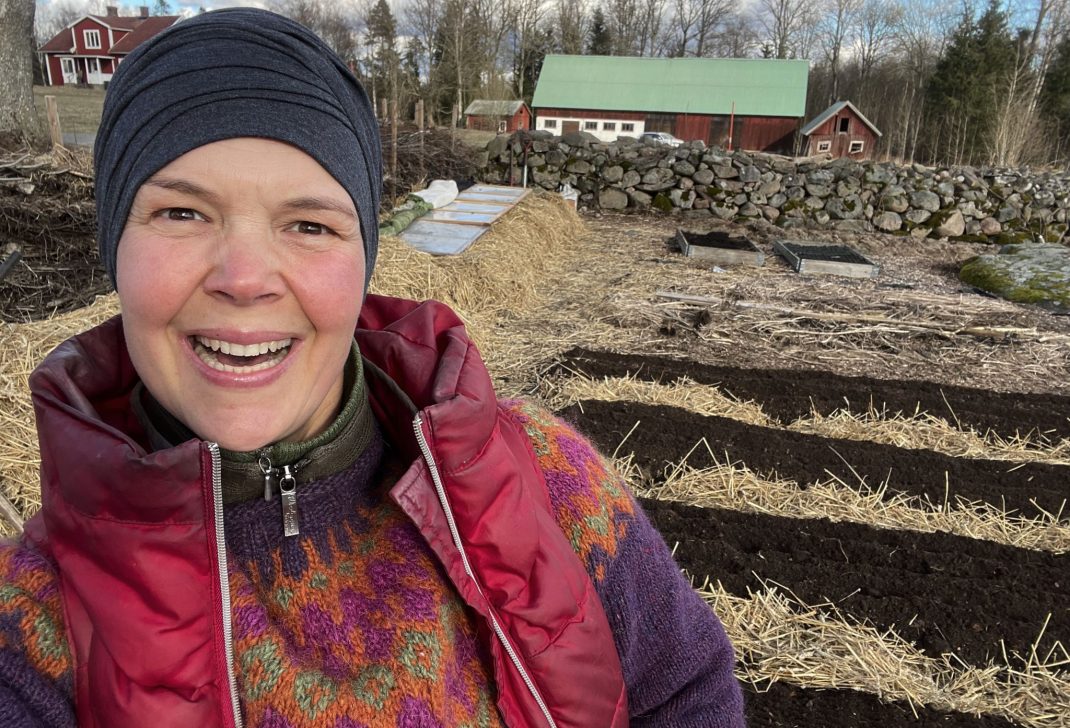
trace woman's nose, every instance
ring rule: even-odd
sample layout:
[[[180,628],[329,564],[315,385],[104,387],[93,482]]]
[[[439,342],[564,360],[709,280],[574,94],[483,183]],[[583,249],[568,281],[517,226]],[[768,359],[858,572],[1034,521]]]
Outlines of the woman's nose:
[[[209,294],[239,305],[248,305],[273,300],[284,294],[285,286],[279,259],[273,248],[270,227],[243,225],[224,230],[220,235],[212,266],[204,282],[204,286]]]

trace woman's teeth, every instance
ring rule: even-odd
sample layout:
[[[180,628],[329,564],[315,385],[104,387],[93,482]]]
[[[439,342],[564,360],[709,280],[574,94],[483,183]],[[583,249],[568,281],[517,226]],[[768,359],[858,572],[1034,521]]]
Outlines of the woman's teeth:
[[[193,339],[194,351],[207,365],[219,371],[237,373],[249,373],[271,368],[281,362],[289,352],[292,342],[290,338],[244,345],[195,335]]]

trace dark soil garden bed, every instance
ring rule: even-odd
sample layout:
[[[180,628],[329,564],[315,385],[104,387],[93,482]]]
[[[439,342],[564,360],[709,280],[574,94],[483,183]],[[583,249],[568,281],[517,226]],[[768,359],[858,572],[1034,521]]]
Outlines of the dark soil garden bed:
[[[694,468],[710,467],[714,461],[704,446],[694,447],[704,437],[719,462],[744,463],[750,470],[768,477],[774,475],[797,482],[802,486],[836,477],[849,486],[857,486],[861,477],[873,490],[888,479],[888,497],[896,491],[927,497],[933,504],[956,503],[956,498],[982,502],[1032,517],[1042,515],[1038,508],[1070,517],[1063,503],[1070,497],[1070,467],[1035,463],[1022,463],[957,458],[926,450],[913,450],[872,442],[824,438],[819,436],[751,425],[728,418],[699,415],[684,409],[628,402],[584,401],[559,413],[591,438],[604,453],[635,454],[635,463],[656,479],[666,464],[678,463],[691,452],[687,463]]]
[[[842,408],[857,413],[866,413],[871,406],[877,410],[912,415],[918,410],[983,431],[990,430],[1004,437],[1033,432],[1040,432],[1050,439],[1070,437],[1070,396],[1005,393],[951,386],[922,381],[884,380],[845,376],[810,370],[745,369],[707,365],[657,356],[627,355],[577,348],[562,355],[562,367],[598,378],[609,376],[628,376],[670,384],[683,377],[702,384],[716,385],[740,399],[753,400],[761,405],[766,413],[786,424],[810,414],[811,408],[824,416]]]
[[[744,685],[747,704],[747,724],[749,728],[896,728],[902,726],[942,726],[948,728],[1011,728],[1014,724],[995,716],[987,715],[979,717],[955,712],[940,712],[921,706],[911,706],[898,702],[883,702],[874,694],[845,689],[809,689],[783,683],[775,683],[760,690],[749,684]]]
[[[894,630],[932,656],[952,651],[969,664],[1002,663],[1001,639],[1010,653],[1027,656],[1049,613],[1051,617],[1038,650],[1043,656],[1056,640],[1070,645],[1070,558],[947,534],[883,529],[857,524],[700,508],[678,503],[646,499],[641,503],[669,545],[679,542],[675,558],[698,579],[719,580],[726,590],[741,597],[763,588],[761,580],[771,581],[809,605],[831,601],[852,618]]]

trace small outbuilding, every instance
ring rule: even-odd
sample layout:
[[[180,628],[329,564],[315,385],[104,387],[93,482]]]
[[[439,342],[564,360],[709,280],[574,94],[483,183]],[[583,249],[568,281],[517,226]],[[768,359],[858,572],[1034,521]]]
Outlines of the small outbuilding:
[[[520,130],[526,130],[531,128],[531,112],[527,105],[521,100],[476,100],[471,102],[465,110],[467,128],[502,133],[509,133]]]
[[[834,158],[847,157],[854,159],[868,159],[872,156],[877,140],[883,134],[849,101],[840,101],[831,106],[804,126],[800,133],[802,152],[806,156],[828,154]]]

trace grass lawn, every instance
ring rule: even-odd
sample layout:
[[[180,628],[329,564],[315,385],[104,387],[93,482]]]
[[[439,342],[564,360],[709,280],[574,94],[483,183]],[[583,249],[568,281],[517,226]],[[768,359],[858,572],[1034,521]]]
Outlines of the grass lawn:
[[[54,95],[58,105],[61,129],[64,133],[95,134],[100,122],[104,97],[104,89],[94,88],[80,88],[73,86],[34,86],[34,101],[43,125],[47,128],[45,95]]]

